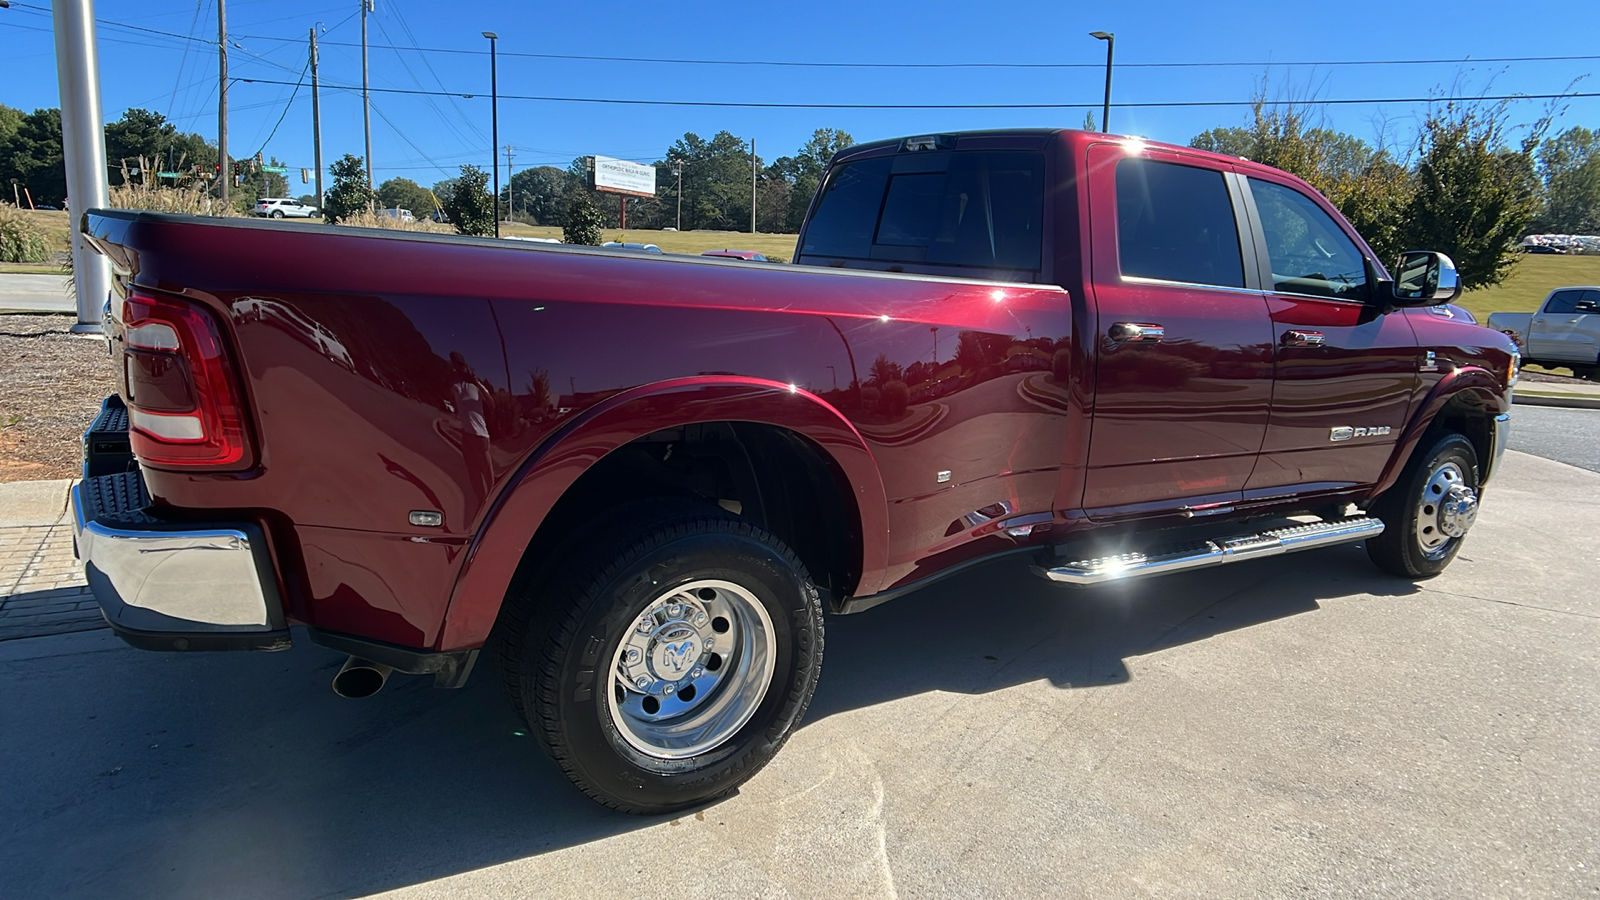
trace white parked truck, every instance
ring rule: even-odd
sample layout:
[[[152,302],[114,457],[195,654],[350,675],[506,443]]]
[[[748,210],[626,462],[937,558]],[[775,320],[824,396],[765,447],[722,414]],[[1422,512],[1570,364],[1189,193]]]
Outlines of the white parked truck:
[[[1535,313],[1494,313],[1489,316],[1488,325],[1513,337],[1522,346],[1524,363],[1570,367],[1577,376],[1591,379],[1600,378],[1600,286],[1571,286],[1554,289]]]

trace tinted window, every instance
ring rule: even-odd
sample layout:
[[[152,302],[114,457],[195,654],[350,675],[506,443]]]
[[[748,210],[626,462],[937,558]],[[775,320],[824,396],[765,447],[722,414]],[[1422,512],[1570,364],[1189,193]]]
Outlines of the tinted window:
[[[1306,196],[1288,187],[1251,178],[1250,185],[1263,226],[1275,291],[1349,299],[1366,299],[1366,263],[1357,247],[1322,208]]]
[[[950,151],[906,153],[848,164],[835,171],[825,186],[808,229],[801,255],[991,269],[1036,270],[1040,269],[1043,196],[1043,154],[1036,151]]]
[[[1140,159],[1125,159],[1118,163],[1116,175],[1119,262],[1122,275],[1171,281],[1233,287],[1244,287],[1242,258],[1234,215],[1222,172]]]
[[[1576,305],[1581,299],[1585,299],[1583,291],[1573,290],[1565,290],[1554,293],[1546,305],[1545,311],[1550,314],[1568,314],[1577,312]]]

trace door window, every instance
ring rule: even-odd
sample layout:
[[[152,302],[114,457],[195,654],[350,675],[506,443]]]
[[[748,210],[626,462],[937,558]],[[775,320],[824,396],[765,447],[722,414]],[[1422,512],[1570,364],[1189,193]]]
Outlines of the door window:
[[[1123,275],[1178,282],[1231,287],[1244,287],[1242,256],[1236,223],[1223,173],[1213,170],[1141,159],[1124,159],[1117,164],[1116,179],[1119,266]]]
[[[1546,305],[1545,312],[1549,314],[1572,314],[1577,312],[1576,306],[1580,300],[1585,299],[1583,291],[1575,290],[1565,290],[1554,293]],[[1600,292],[1588,292],[1597,296],[1593,299],[1600,299]]]
[[[1251,178],[1250,185],[1261,220],[1271,266],[1274,291],[1345,299],[1366,300],[1368,293],[1365,261],[1355,244],[1319,205],[1296,190],[1274,183]]]

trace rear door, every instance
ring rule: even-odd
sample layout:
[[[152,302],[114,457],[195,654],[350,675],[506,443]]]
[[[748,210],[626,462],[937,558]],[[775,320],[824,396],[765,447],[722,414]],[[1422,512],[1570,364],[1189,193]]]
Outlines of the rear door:
[[[1226,163],[1119,143],[1093,144],[1088,151],[1092,236],[1092,286],[1099,319],[1095,336],[1097,384],[1083,505],[1092,517],[1104,519],[1176,511],[1221,511],[1240,497],[1262,444],[1268,422],[1272,360],[1272,328],[1253,264],[1247,266],[1250,239],[1233,170]]]
[[[1272,412],[1260,461],[1245,490],[1246,499],[1347,488],[1377,481],[1406,423],[1426,360],[1407,316],[1383,313],[1373,300],[1367,253],[1329,206],[1291,179],[1253,173],[1242,182],[1251,200],[1252,230],[1260,236],[1256,254],[1271,313],[1275,358]]]

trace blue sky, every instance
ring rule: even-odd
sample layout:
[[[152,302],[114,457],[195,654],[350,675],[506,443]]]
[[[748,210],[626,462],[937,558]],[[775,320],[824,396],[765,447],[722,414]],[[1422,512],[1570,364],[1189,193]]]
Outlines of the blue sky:
[[[483,30],[498,31],[500,94],[703,101],[917,104],[1100,103],[1105,45],[1087,34],[1102,29],[1118,35],[1113,102],[1247,101],[1265,80],[1268,95],[1325,98],[1421,97],[1452,89],[1469,94],[1556,94],[1600,66],[1597,59],[1501,63],[1470,61],[1494,57],[1600,55],[1600,4],[1572,3],[1533,9],[1475,0],[1456,2],[1233,3],[1226,7],[1166,0],[1115,4],[894,2],[841,4],[704,2],[667,5],[379,0],[369,22],[371,43],[471,51],[463,53],[370,52],[373,87],[471,92],[475,99],[374,94],[373,143],[377,179],[403,175],[426,185],[454,174],[459,163],[489,164],[489,63]],[[736,109],[501,100],[500,143],[516,146],[515,166],[566,163],[593,153],[650,161],[687,130],[707,137],[722,129],[756,140],[763,160],[793,153],[817,126],[842,128],[861,140],[931,132],[1016,126],[1080,126],[1083,109],[941,110]],[[291,83],[235,83],[230,89],[230,152],[240,158],[261,148],[295,168],[312,166],[309,82],[293,95],[305,64],[307,31],[320,22],[324,162],[363,148],[360,94],[329,87],[360,84],[357,1],[234,0],[228,4],[231,76]],[[109,120],[131,105],[161,111],[183,128],[216,137],[216,47],[102,24],[99,30],[104,110]],[[0,14],[0,103],[29,110],[59,104],[47,0],[16,0]],[[216,0],[100,0],[97,19],[212,40],[216,37]],[[1208,127],[1245,123],[1244,107],[1114,109],[1112,130],[1180,143]],[[688,65],[527,58],[514,53],[814,62],[1084,64],[1084,68],[895,69]],[[1381,130],[1407,143],[1425,106],[1418,104],[1324,106],[1325,124],[1373,140]],[[1600,127],[1600,98],[1572,100],[1559,126]],[[1303,67],[1283,63],[1406,59],[1468,60],[1449,64]],[[1544,104],[1528,100],[1513,106],[1513,122],[1532,122]],[[1152,69],[1136,63],[1252,63]],[[1588,77],[1576,89],[1600,93],[1600,78]]]

